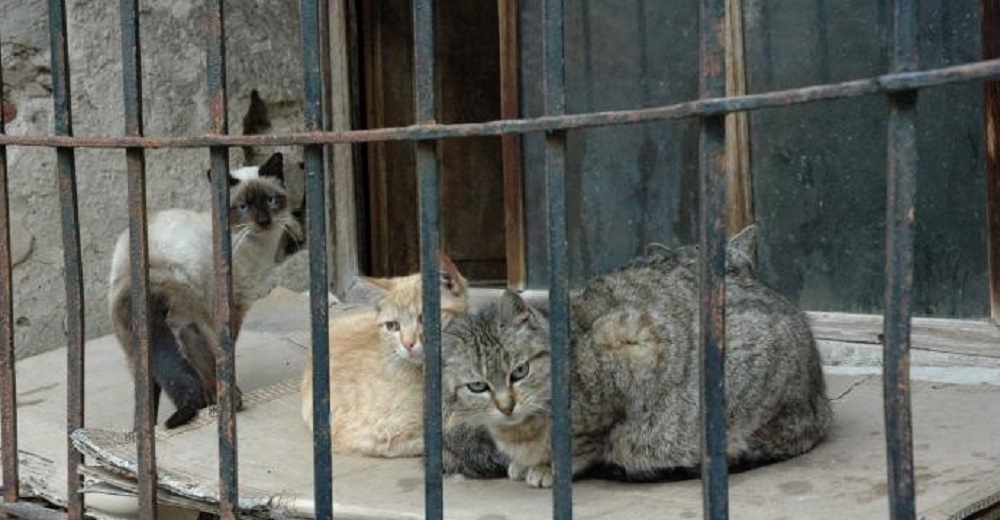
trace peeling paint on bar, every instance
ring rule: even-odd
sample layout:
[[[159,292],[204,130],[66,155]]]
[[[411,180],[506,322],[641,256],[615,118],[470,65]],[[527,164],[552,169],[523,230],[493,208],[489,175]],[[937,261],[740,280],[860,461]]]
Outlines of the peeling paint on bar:
[[[229,217],[229,191],[228,150],[224,145],[210,147],[212,195],[214,290],[213,306],[215,331],[218,341],[216,369],[219,451],[219,516],[224,520],[234,520],[238,515],[239,492],[238,485],[238,465],[234,337],[234,326],[232,318],[233,285],[232,274],[232,253]],[[207,78],[210,116],[210,133],[221,137],[228,132],[224,19],[224,0],[207,0],[206,7]]]
[[[444,514],[442,476],[441,361],[440,301],[438,256],[440,241],[440,175],[436,141],[418,141],[415,148],[420,220],[420,237],[423,313],[425,320],[424,338],[425,360],[424,416],[423,421],[424,428],[425,520],[441,520]],[[419,125],[433,124],[436,118],[437,106],[436,92],[435,31],[435,2],[431,0],[415,0],[413,4],[414,70],[414,121]]]
[[[328,280],[326,258],[326,195],[323,147],[313,144],[304,147],[303,155],[306,179],[307,225],[309,257],[313,387],[314,493],[315,515],[316,520],[330,520],[333,516],[333,473],[331,456],[328,312]],[[324,129],[322,102],[323,83],[321,41],[319,23],[321,10],[317,0],[303,0],[301,4],[301,38],[304,87],[304,126],[307,131],[319,131]]]
[[[19,497],[19,473],[17,429],[15,350],[13,328],[13,297],[10,228],[10,220],[6,147],[0,145],[0,449],[2,449],[3,485],[2,499],[6,502],[16,502]],[[3,91],[3,68],[0,62],[0,106],[4,106]],[[5,114],[0,109],[0,136],[5,135]]]
[[[886,245],[886,277],[884,323],[884,396],[887,455],[889,512],[891,520],[915,520],[915,499],[909,368],[910,318],[912,299],[915,191],[918,158],[916,127],[917,90],[896,92],[889,95]],[[918,65],[918,9],[915,0],[893,0],[893,46],[891,60],[892,72],[905,73],[916,69]]]
[[[140,148],[126,149],[129,223],[130,283],[131,288],[130,351],[137,354],[135,366],[135,400],[134,427],[137,434],[139,516],[145,519],[156,519],[157,475],[154,436],[157,406],[153,402],[149,321],[148,239],[146,197],[146,176],[144,150]],[[123,94],[125,118],[125,134],[129,136],[141,136],[143,132],[141,69],[141,50],[138,13],[138,0],[122,0],[120,5],[123,72]]]
[[[725,116],[717,114],[707,114],[700,119],[699,152],[699,255],[700,315],[700,360],[701,470],[703,505],[703,517],[707,520],[725,520],[729,518],[728,497],[728,466],[726,456],[725,335],[726,204]],[[700,93],[703,98],[716,98],[725,95],[725,0],[702,0],[700,11]]]
[[[67,432],[83,427],[84,415],[84,296],[80,232],[80,221],[78,211],[74,148],[60,147],[56,149],[56,181],[59,194],[67,313]],[[67,38],[67,20],[64,0],[49,0],[48,5],[54,111],[54,133],[58,136],[72,136],[72,119]],[[71,520],[83,519],[84,509],[83,495],[79,491],[83,482],[77,468],[83,463],[83,457],[74,448],[67,437],[67,493],[68,515]]]
[[[572,489],[572,432],[570,374],[571,369],[569,283],[566,190],[566,131],[559,130],[546,134],[544,154],[547,197],[549,268],[551,374],[552,394],[551,402],[552,414],[551,440],[554,469],[553,490],[553,519],[558,520],[569,520],[573,518]],[[544,114],[548,117],[557,117],[565,114],[565,16],[563,0],[546,0],[543,4],[543,40],[542,62]]]

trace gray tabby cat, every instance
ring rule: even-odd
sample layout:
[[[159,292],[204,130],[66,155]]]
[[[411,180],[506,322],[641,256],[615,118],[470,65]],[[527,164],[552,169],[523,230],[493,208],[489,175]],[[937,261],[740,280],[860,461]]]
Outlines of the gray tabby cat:
[[[571,297],[571,359],[573,473],[630,481],[647,481],[673,478],[697,468],[700,458],[697,249],[690,246],[672,250],[663,247],[610,273],[594,278],[582,292]],[[754,277],[753,252],[756,231],[751,226],[730,241],[727,254],[727,334],[726,389],[728,424],[728,461],[734,471],[786,459],[807,452],[824,438],[832,419],[818,352],[804,315],[785,299],[765,286]],[[468,425],[485,425],[501,451],[511,458],[507,476],[541,488],[551,486],[553,473],[550,446],[550,366],[548,318],[508,290],[499,303],[453,321],[443,339],[444,397],[449,416]]]

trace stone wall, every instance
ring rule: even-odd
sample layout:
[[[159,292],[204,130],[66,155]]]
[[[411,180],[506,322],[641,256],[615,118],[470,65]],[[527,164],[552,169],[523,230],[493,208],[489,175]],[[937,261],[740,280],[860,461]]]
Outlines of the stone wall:
[[[65,345],[66,314],[58,198],[55,183],[55,151],[45,148],[11,147],[7,149],[13,222],[15,343],[19,358]],[[270,2],[229,2],[225,21],[229,99],[229,132],[240,133],[251,90],[256,89],[267,106],[272,133],[301,129],[301,75],[297,0],[277,0]],[[146,135],[200,135],[208,129],[205,39],[201,17],[205,5],[193,0],[148,0],[140,5],[144,114]],[[67,1],[72,102],[74,134],[80,136],[118,136],[124,134],[119,3],[94,0]],[[77,150],[76,161],[85,289],[86,337],[91,338],[111,332],[106,307],[107,279],[114,240],[127,226],[125,157],[121,150]],[[14,0],[0,3],[4,106],[8,134],[44,135],[53,133],[48,18],[44,0]],[[203,149],[149,150],[146,156],[149,211],[168,207],[209,208],[208,151]],[[298,290],[306,288],[307,264],[304,252],[287,263],[271,281]],[[287,164],[297,164],[300,153],[296,148],[286,148]],[[243,165],[243,151],[231,150],[231,167]],[[301,194],[301,177],[291,180],[293,195]],[[260,155],[273,150],[254,150]]]

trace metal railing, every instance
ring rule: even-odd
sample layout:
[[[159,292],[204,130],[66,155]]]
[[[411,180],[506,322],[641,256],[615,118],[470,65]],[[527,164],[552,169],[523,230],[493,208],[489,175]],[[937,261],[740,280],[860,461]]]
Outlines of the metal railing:
[[[895,520],[915,518],[909,382],[910,309],[913,263],[913,219],[917,151],[915,121],[918,89],[1000,77],[1000,59],[917,72],[917,1],[894,0],[891,73],[860,80],[734,97],[725,97],[724,0],[701,0],[701,79],[699,100],[645,109],[565,115],[563,0],[544,0],[543,17],[544,117],[447,126],[435,123],[434,1],[413,0],[416,124],[405,127],[330,132],[322,128],[321,0],[301,0],[301,17],[304,81],[304,132],[276,135],[228,136],[223,0],[207,0],[206,23],[210,134],[201,136],[165,137],[143,136],[138,0],[121,0],[123,83],[125,102],[125,136],[80,139],[72,136],[65,0],[49,0],[55,127],[52,136],[6,136],[0,114],[0,402],[4,488],[0,508],[21,516],[82,518],[85,511],[78,470],[83,458],[68,442],[69,507],[65,516],[20,500],[17,451],[17,425],[6,146],[55,147],[65,258],[68,325],[67,425],[70,431],[83,427],[83,292],[74,159],[75,148],[124,148],[128,170],[129,246],[132,268],[132,348],[140,353],[136,373],[136,416],[140,517],[156,518],[156,474],[150,372],[144,150],[152,148],[208,147],[211,155],[215,282],[215,325],[221,349],[217,360],[220,514],[226,520],[238,516],[237,453],[231,301],[233,295],[228,214],[228,147],[243,145],[303,145],[306,171],[313,369],[315,511],[318,519],[332,518],[333,486],[330,444],[325,178],[323,144],[401,140],[415,141],[419,196],[423,295],[426,319],[425,509],[427,519],[443,519],[440,324],[436,258],[440,236],[440,193],[436,140],[459,137],[545,132],[545,169],[548,182],[549,258],[553,398],[554,518],[572,519],[569,365],[569,319],[566,202],[566,133],[569,129],[697,117],[700,122],[700,250],[703,434],[702,468],[704,517],[713,520],[728,518],[724,376],[725,326],[725,114],[840,98],[884,94],[889,99],[886,249],[885,336],[885,411],[890,517]]]

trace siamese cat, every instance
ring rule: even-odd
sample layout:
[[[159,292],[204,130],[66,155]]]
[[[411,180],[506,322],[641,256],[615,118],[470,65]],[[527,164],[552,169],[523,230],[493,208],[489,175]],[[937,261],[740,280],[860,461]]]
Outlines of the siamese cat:
[[[152,363],[154,417],[157,413],[161,391],[165,391],[177,409],[165,422],[166,428],[175,428],[191,421],[201,409],[216,402],[215,365],[217,342],[213,326],[213,245],[211,212],[199,212],[183,209],[169,209],[153,213],[148,221],[149,294],[150,343]],[[233,292],[232,308],[233,340],[237,338],[244,318],[259,286],[278,264],[302,248],[305,241],[303,211],[290,209],[285,185],[282,154],[274,153],[262,166],[240,168],[231,173],[229,215],[231,231]],[[138,353],[132,350],[130,338],[130,281],[129,234],[127,229],[118,237],[112,260],[109,291],[109,309],[116,335],[134,373]],[[237,407],[242,408],[241,395],[237,387]]]

